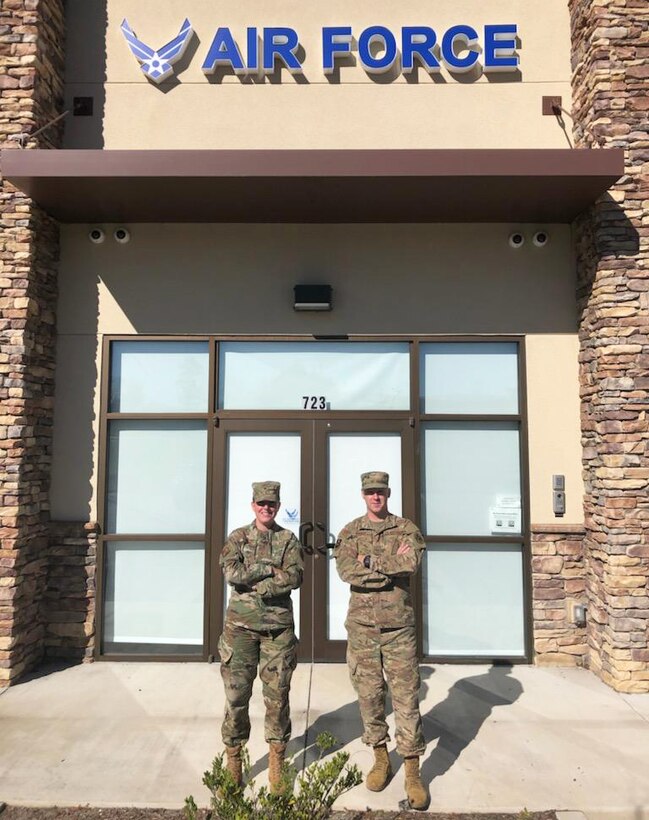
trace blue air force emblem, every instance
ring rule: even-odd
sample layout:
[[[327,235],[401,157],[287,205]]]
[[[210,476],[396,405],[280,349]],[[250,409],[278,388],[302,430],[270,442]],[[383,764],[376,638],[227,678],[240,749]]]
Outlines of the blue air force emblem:
[[[185,19],[178,35],[168,43],[157,50],[153,49],[138,39],[125,18],[121,25],[121,29],[133,54],[140,63],[142,70],[149,80],[159,84],[173,73],[173,64],[181,58],[191,38],[193,31],[189,20]]]

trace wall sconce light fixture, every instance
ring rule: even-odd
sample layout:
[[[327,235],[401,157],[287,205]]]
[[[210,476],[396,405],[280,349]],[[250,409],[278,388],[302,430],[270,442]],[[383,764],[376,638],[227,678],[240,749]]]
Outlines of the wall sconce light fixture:
[[[297,311],[330,311],[332,308],[332,287],[329,285],[296,285],[294,288],[294,309]]]
[[[585,627],[587,623],[587,609],[586,605],[582,604],[574,604],[573,609],[573,621],[577,627]]]

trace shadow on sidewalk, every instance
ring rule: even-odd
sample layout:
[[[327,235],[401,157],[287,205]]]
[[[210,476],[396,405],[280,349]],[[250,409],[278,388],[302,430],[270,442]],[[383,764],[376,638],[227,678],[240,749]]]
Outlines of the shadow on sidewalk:
[[[437,737],[438,743],[421,765],[422,779],[428,784],[448,771],[459,757],[462,752],[476,737],[495,706],[505,706],[513,704],[524,691],[520,681],[510,677],[512,666],[508,664],[495,664],[487,673],[464,678],[456,682],[449,690],[446,698],[423,716],[425,738],[429,743]]]
[[[437,739],[437,744],[422,762],[421,769],[422,780],[428,784],[448,771],[463,751],[476,737],[495,706],[507,706],[515,702],[524,690],[519,681],[510,676],[513,668],[510,664],[495,664],[485,673],[458,680],[448,691],[446,698],[422,716],[424,732],[427,744]],[[358,704],[356,699],[333,711],[322,714],[299,736],[292,739],[288,745],[287,757],[293,757],[296,769],[301,770],[317,760],[321,755],[315,741],[321,732],[329,732],[337,739],[337,745],[327,755],[361,737],[363,731]],[[420,670],[422,679],[419,698],[423,701],[428,691],[428,680],[434,673],[434,667],[422,666]],[[250,776],[255,777],[268,768],[267,753],[253,764]],[[390,755],[394,775],[401,768],[402,760],[393,748]],[[389,694],[386,698],[386,717],[392,713],[392,703]]]
[[[291,739],[287,749],[287,757],[294,757],[294,767],[300,771],[319,759],[320,751],[316,744],[316,739],[321,732],[330,732],[337,740],[336,746],[325,754],[324,757],[338,750],[362,735],[363,730],[357,701],[353,700],[333,711],[322,714],[297,737]],[[252,765],[251,776],[255,777],[268,767],[268,755],[266,754]],[[385,708],[391,710],[391,705],[388,701]]]

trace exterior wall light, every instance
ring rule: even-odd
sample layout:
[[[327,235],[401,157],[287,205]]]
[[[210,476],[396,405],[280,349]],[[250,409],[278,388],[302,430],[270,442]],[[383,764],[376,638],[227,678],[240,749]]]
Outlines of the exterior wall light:
[[[294,288],[294,309],[297,311],[330,311],[332,308],[332,287],[329,285],[296,285]]]
[[[586,605],[582,604],[575,604],[573,607],[573,618],[574,622],[577,627],[585,627],[587,623],[587,610]]]

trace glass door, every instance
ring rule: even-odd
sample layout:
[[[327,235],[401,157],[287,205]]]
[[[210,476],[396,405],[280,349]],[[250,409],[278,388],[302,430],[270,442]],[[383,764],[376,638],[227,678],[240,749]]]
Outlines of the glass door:
[[[412,469],[404,469],[404,460],[412,458],[412,430],[407,421],[334,421],[298,419],[270,421],[243,420],[222,422],[215,437],[216,445],[214,485],[217,492],[213,539],[212,593],[210,597],[212,655],[220,632],[228,595],[218,564],[220,548],[229,532],[250,522],[253,516],[250,506],[252,481],[280,480],[282,504],[276,522],[294,532],[303,546],[305,569],[302,590],[293,594],[294,617],[300,642],[299,655],[301,660],[331,661],[344,659],[346,636],[344,625],[350,589],[338,579],[332,550],[338,533],[346,523],[364,513],[365,508],[360,491],[360,473],[374,469],[390,472],[392,489],[390,510],[396,514],[412,514],[414,489],[403,485],[403,476],[412,475]]]
[[[233,420],[222,422],[216,432],[213,485],[215,489],[213,528],[210,609],[210,654],[216,655],[216,647],[228,601],[228,588],[223,579],[219,563],[221,548],[228,534],[237,528],[249,524],[254,518],[251,506],[252,482],[272,480],[281,482],[281,506],[276,520],[278,524],[304,540],[308,537],[303,523],[311,520],[312,499],[311,490],[312,424],[308,421],[279,421]],[[301,592],[297,589],[292,596],[297,637],[306,634]],[[301,640],[301,658],[310,657],[310,646],[305,649]],[[305,578],[303,584],[310,584],[308,561],[305,561]]]
[[[414,505],[412,428],[406,419],[398,421],[385,420],[331,421],[319,423],[316,432],[316,447],[317,481],[314,487],[316,540],[313,573],[314,581],[313,614],[310,620],[313,636],[315,661],[343,661],[345,656],[346,631],[344,626],[350,594],[349,587],[338,576],[332,550],[338,534],[347,523],[365,513],[365,507],[360,488],[360,474],[377,469],[389,473],[391,489],[389,509],[392,513],[414,518]]]

